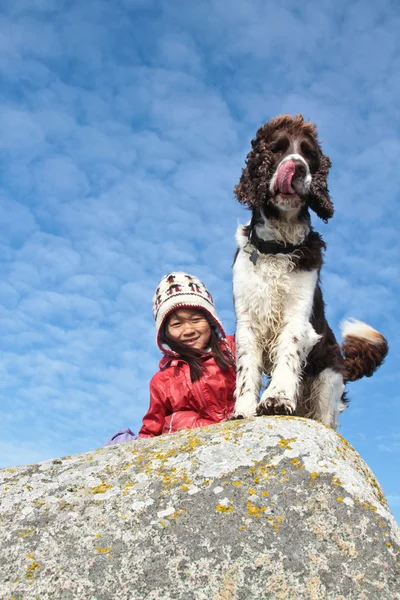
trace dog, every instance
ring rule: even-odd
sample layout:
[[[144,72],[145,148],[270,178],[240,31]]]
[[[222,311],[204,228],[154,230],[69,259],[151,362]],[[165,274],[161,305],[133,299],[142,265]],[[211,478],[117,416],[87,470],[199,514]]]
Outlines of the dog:
[[[249,225],[239,227],[236,234],[237,250],[233,267],[233,291],[236,316],[237,370],[236,400],[233,418],[246,418],[254,415],[273,414],[296,415],[315,419],[335,429],[338,425],[338,416],[347,406],[345,384],[365,376],[370,377],[382,363],[388,351],[388,344],[383,335],[368,325],[354,319],[342,324],[343,343],[340,347],[326,319],[320,283],[320,273],[326,246],[320,235],[311,227],[310,208],[325,222],[333,216],[334,210],[327,183],[331,160],[322,152],[315,124],[305,121],[302,116],[283,115],[272,119],[258,129],[239,182],[234,190],[237,200],[253,210]],[[263,372],[271,379],[260,398]]]

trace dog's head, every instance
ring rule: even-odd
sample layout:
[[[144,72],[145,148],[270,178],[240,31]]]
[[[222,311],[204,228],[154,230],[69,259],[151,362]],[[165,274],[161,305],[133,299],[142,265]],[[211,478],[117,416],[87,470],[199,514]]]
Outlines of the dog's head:
[[[252,149],[247,156],[246,163],[239,182],[234,189],[237,199],[251,208],[269,208],[277,217],[280,213],[297,209],[299,213],[302,209],[310,207],[324,222],[333,216],[334,211],[328,188],[327,180],[331,162],[329,158],[323,154],[318,140],[316,126],[312,123],[305,121],[300,114],[295,117],[284,115],[272,119],[259,128],[255,137],[252,141]]]

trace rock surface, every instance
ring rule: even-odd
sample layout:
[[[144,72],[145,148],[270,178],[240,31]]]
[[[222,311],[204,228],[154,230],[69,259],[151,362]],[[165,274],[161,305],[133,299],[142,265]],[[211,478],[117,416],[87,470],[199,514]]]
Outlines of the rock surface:
[[[71,457],[0,471],[0,598],[10,600],[193,600],[247,600],[264,599],[297,600],[395,600],[400,598],[400,533],[374,476],[356,452],[339,434],[314,421],[288,417],[266,417],[227,423],[148,440],[140,440]]]

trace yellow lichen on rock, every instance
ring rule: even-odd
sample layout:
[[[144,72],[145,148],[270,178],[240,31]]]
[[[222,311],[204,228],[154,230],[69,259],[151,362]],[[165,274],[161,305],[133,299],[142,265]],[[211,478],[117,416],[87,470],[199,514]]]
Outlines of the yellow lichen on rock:
[[[92,487],[88,488],[90,489],[90,493],[95,494],[102,494],[106,492],[107,490],[112,488],[114,486],[106,484],[103,480],[103,482],[97,486]]]
[[[234,511],[234,506],[230,505],[232,506],[222,504],[218,504],[215,509],[217,511],[215,512],[226,513],[230,513]]]

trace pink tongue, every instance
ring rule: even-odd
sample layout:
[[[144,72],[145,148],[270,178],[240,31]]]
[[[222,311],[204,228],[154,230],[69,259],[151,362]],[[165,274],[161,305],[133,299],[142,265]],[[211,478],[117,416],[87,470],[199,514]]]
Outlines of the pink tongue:
[[[289,160],[280,166],[278,170],[277,177],[277,186],[280,192],[286,194],[292,194],[296,191],[292,188],[291,183],[293,176],[295,172],[295,165],[293,161]]]

